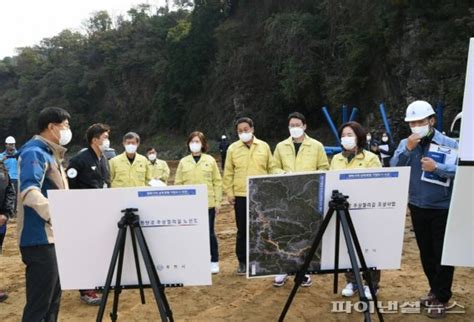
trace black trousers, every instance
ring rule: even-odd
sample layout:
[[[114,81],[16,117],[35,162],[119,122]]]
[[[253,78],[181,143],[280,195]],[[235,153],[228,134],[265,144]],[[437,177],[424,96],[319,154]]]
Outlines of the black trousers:
[[[16,179],[11,179],[11,182],[14,188],[15,192],[14,210],[13,214],[11,215],[14,217],[16,217],[17,213],[17,203],[18,197],[17,199],[18,189],[18,180]]]
[[[212,262],[218,262],[219,260],[218,247],[218,243],[217,238],[215,232],[215,208],[209,208],[208,212],[209,216],[209,223],[210,241],[211,261]]]
[[[236,223],[237,228],[236,247],[236,253],[239,263],[246,263],[246,257],[247,251],[246,247],[247,223],[247,206],[246,197],[235,197],[235,202],[234,206]]]
[[[61,297],[61,291],[55,249],[54,244],[47,245],[24,247],[20,248],[22,260],[26,266],[26,304],[24,308],[22,322],[39,322],[41,321],[50,322],[57,321]]]
[[[5,236],[6,236],[7,226],[7,224],[5,224],[0,226],[0,250],[2,249]]]
[[[451,289],[453,280],[454,271],[454,267],[441,265],[442,253],[446,226],[448,214],[448,209],[426,209],[417,207],[413,205],[409,204],[412,221],[417,243],[419,248],[421,261],[424,272],[428,280],[430,286],[430,290],[440,302],[448,302],[452,295]]]
[[[226,157],[227,152],[222,153],[221,151],[221,167],[223,171],[225,167],[225,163]]]

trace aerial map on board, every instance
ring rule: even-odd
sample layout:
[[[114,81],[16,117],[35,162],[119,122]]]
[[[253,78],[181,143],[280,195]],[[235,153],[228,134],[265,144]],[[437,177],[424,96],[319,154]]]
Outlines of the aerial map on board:
[[[249,214],[248,224],[249,228],[249,277],[264,276],[285,273],[295,273],[303,263],[307,252],[310,248],[319,228],[323,218],[324,192],[325,174],[312,173],[314,174],[302,174],[249,178],[249,190],[248,194]],[[321,253],[321,247],[318,248],[308,271],[316,271],[320,269]]]

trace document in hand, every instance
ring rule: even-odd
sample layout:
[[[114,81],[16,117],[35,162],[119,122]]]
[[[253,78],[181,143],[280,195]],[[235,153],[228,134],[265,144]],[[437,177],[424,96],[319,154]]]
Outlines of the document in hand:
[[[433,143],[431,143],[428,151],[425,156],[432,159],[436,162],[441,164],[454,165],[456,164],[458,152],[457,149],[450,148],[445,146],[441,146]],[[421,180],[432,183],[440,185],[447,187],[450,185],[451,179],[441,177],[433,172],[427,172],[423,171],[422,174]]]

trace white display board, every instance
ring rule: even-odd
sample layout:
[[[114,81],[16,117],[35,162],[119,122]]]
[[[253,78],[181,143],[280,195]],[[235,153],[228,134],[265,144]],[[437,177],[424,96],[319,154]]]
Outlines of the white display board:
[[[459,142],[460,146],[459,153],[460,159],[454,182],[453,191],[449,212],[443,248],[442,265],[474,267],[474,201],[473,197],[474,185],[474,38],[471,38],[469,49],[463,105],[460,138]]]
[[[325,215],[327,214],[333,190],[337,190],[348,197],[349,211],[368,267],[376,267],[380,269],[400,269],[401,262],[408,194],[410,167],[396,167],[391,168],[361,169],[260,176],[250,177],[248,182],[247,259],[249,270],[247,277],[260,277],[297,271],[304,260],[304,250],[309,249]],[[316,253],[311,270],[327,270],[334,269],[336,212],[332,218],[323,236],[321,253]],[[351,265],[342,229],[340,232],[339,269],[351,268]],[[308,190],[315,194],[308,196]],[[313,216],[313,221],[308,221]]]
[[[442,264],[445,265],[457,266],[474,267],[474,208],[473,196],[474,186],[474,166],[459,166],[457,170],[450,207],[443,248]]]
[[[474,161],[474,85],[474,38],[470,38],[469,50],[466,73],[466,77],[463,101],[462,117],[460,135],[460,147],[459,156],[462,161]]]
[[[351,170],[330,171],[326,173],[325,198],[325,214],[327,211],[332,191],[337,190],[345,195],[349,196],[348,201],[350,205],[349,211],[368,267],[376,267],[380,269],[399,269],[401,262],[407,203],[410,171],[410,167],[396,167],[394,168],[386,168]],[[335,215],[331,221],[323,238],[322,249],[321,269],[334,269],[335,241]],[[341,229],[339,268],[350,268],[351,265],[342,231]]]
[[[163,284],[181,283],[185,286],[211,285],[210,258],[207,189],[205,185],[196,186],[128,188],[85,190],[49,190],[48,195],[53,226],[60,279],[62,289],[89,289],[104,286],[118,232],[117,223],[122,216],[121,210],[127,208],[137,208],[143,231],[160,279]],[[129,230],[127,238],[121,285],[138,285]],[[150,284],[141,255],[139,253],[143,283]],[[112,285],[116,282],[114,277]]]

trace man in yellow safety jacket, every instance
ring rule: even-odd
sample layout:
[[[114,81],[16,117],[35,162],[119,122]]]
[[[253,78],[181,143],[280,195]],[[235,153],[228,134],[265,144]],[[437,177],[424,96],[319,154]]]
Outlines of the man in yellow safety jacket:
[[[287,139],[278,143],[275,149],[274,154],[275,165],[279,172],[287,172],[285,173],[325,170],[329,170],[329,163],[323,145],[318,141],[308,136],[305,132],[307,127],[306,123],[306,119],[302,113],[294,112],[289,115],[288,118],[290,137]],[[280,287],[284,285],[288,278],[288,274],[282,274],[275,276],[273,286]],[[308,274],[300,286],[310,287],[312,283],[310,276]]]
[[[274,163],[269,145],[265,142],[254,137],[254,129],[253,122],[250,118],[245,117],[238,119],[234,124],[240,140],[231,144],[228,150],[224,170],[223,187],[230,203],[234,208],[235,212],[237,229],[236,248],[236,253],[239,263],[237,274],[243,276],[246,272],[246,234],[247,224],[246,211],[247,177],[249,176],[270,174],[274,172]]]
[[[166,161],[158,159],[157,158],[157,153],[155,149],[156,148],[151,147],[146,150],[146,155],[152,166],[153,171],[151,176],[155,179],[160,180],[167,185],[167,181],[170,175],[170,170],[168,165]]]
[[[123,142],[125,152],[113,158],[109,161],[110,167],[110,174],[111,186],[112,188],[123,187],[134,187],[147,186],[149,182],[153,177],[153,170],[151,165],[147,158],[141,155],[136,152],[140,142],[140,138],[138,134],[133,132],[130,132],[124,135]]]
[[[310,137],[305,133],[307,125],[305,117],[301,113],[295,112],[290,114],[288,118],[290,137],[287,139],[277,144],[274,153],[275,167],[288,173],[293,172],[298,172],[324,170],[328,170],[329,166],[328,159],[323,146],[320,142]]]

